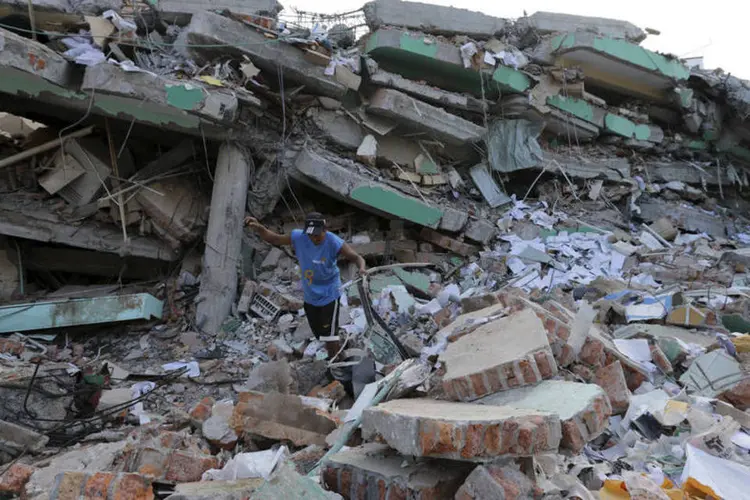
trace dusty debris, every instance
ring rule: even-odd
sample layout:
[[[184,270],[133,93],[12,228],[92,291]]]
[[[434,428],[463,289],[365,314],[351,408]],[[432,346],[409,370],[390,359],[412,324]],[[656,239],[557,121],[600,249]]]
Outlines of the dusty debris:
[[[750,395],[750,223],[745,215],[750,157],[750,83],[639,46],[650,31],[619,20],[538,11],[513,22],[464,9],[393,0],[377,0],[342,16],[286,10],[273,0],[243,2],[81,2],[76,6],[0,0],[0,81],[0,171],[0,495],[62,498],[68,489],[103,498],[453,498],[738,497],[747,481]],[[328,302],[311,300],[311,287],[323,284]],[[300,247],[324,232],[322,246]],[[307,261],[307,251],[327,250]]]

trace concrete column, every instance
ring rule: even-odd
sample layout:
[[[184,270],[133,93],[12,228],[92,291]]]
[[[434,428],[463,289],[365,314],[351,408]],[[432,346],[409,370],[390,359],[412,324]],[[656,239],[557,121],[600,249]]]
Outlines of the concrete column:
[[[252,158],[236,145],[227,142],[220,147],[213,187],[208,226],[206,236],[200,290],[196,315],[196,321],[199,328],[206,333],[216,334],[229,313],[236,296],[245,210],[251,162]]]

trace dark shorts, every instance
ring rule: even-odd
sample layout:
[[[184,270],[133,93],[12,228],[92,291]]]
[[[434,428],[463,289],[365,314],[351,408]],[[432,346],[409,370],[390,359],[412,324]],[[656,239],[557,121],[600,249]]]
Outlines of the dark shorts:
[[[334,315],[338,299],[322,306],[315,306],[308,303],[304,303],[304,308],[308,322],[312,331],[316,338],[330,336],[332,331],[332,322],[335,319],[336,323],[333,333],[335,336],[338,328],[338,314],[334,319]]]

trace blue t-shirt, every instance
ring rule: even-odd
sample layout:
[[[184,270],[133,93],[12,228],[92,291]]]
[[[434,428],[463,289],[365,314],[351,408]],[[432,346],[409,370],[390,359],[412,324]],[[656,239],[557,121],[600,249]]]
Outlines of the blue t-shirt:
[[[291,235],[291,241],[298,259],[301,270],[301,279],[305,302],[314,306],[324,306],[339,298],[341,285],[339,269],[337,265],[337,257],[344,243],[342,239],[331,232],[327,232],[325,239],[320,245],[315,245],[302,230],[292,230]]]

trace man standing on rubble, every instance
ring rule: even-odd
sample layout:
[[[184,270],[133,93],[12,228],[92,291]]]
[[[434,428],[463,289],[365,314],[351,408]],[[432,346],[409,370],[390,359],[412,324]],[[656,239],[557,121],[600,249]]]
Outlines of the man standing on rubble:
[[[254,231],[265,241],[275,246],[292,245],[300,265],[302,286],[304,294],[304,308],[308,322],[314,335],[319,339],[336,335],[338,326],[338,306],[341,293],[341,280],[337,260],[339,255],[356,264],[361,275],[366,272],[365,260],[348,244],[338,236],[327,231],[325,218],[319,212],[311,212],[306,217],[303,230],[296,229],[289,234],[278,234],[268,229],[252,217],[246,217],[245,224]],[[330,360],[339,351],[339,342],[334,340],[325,343]]]

